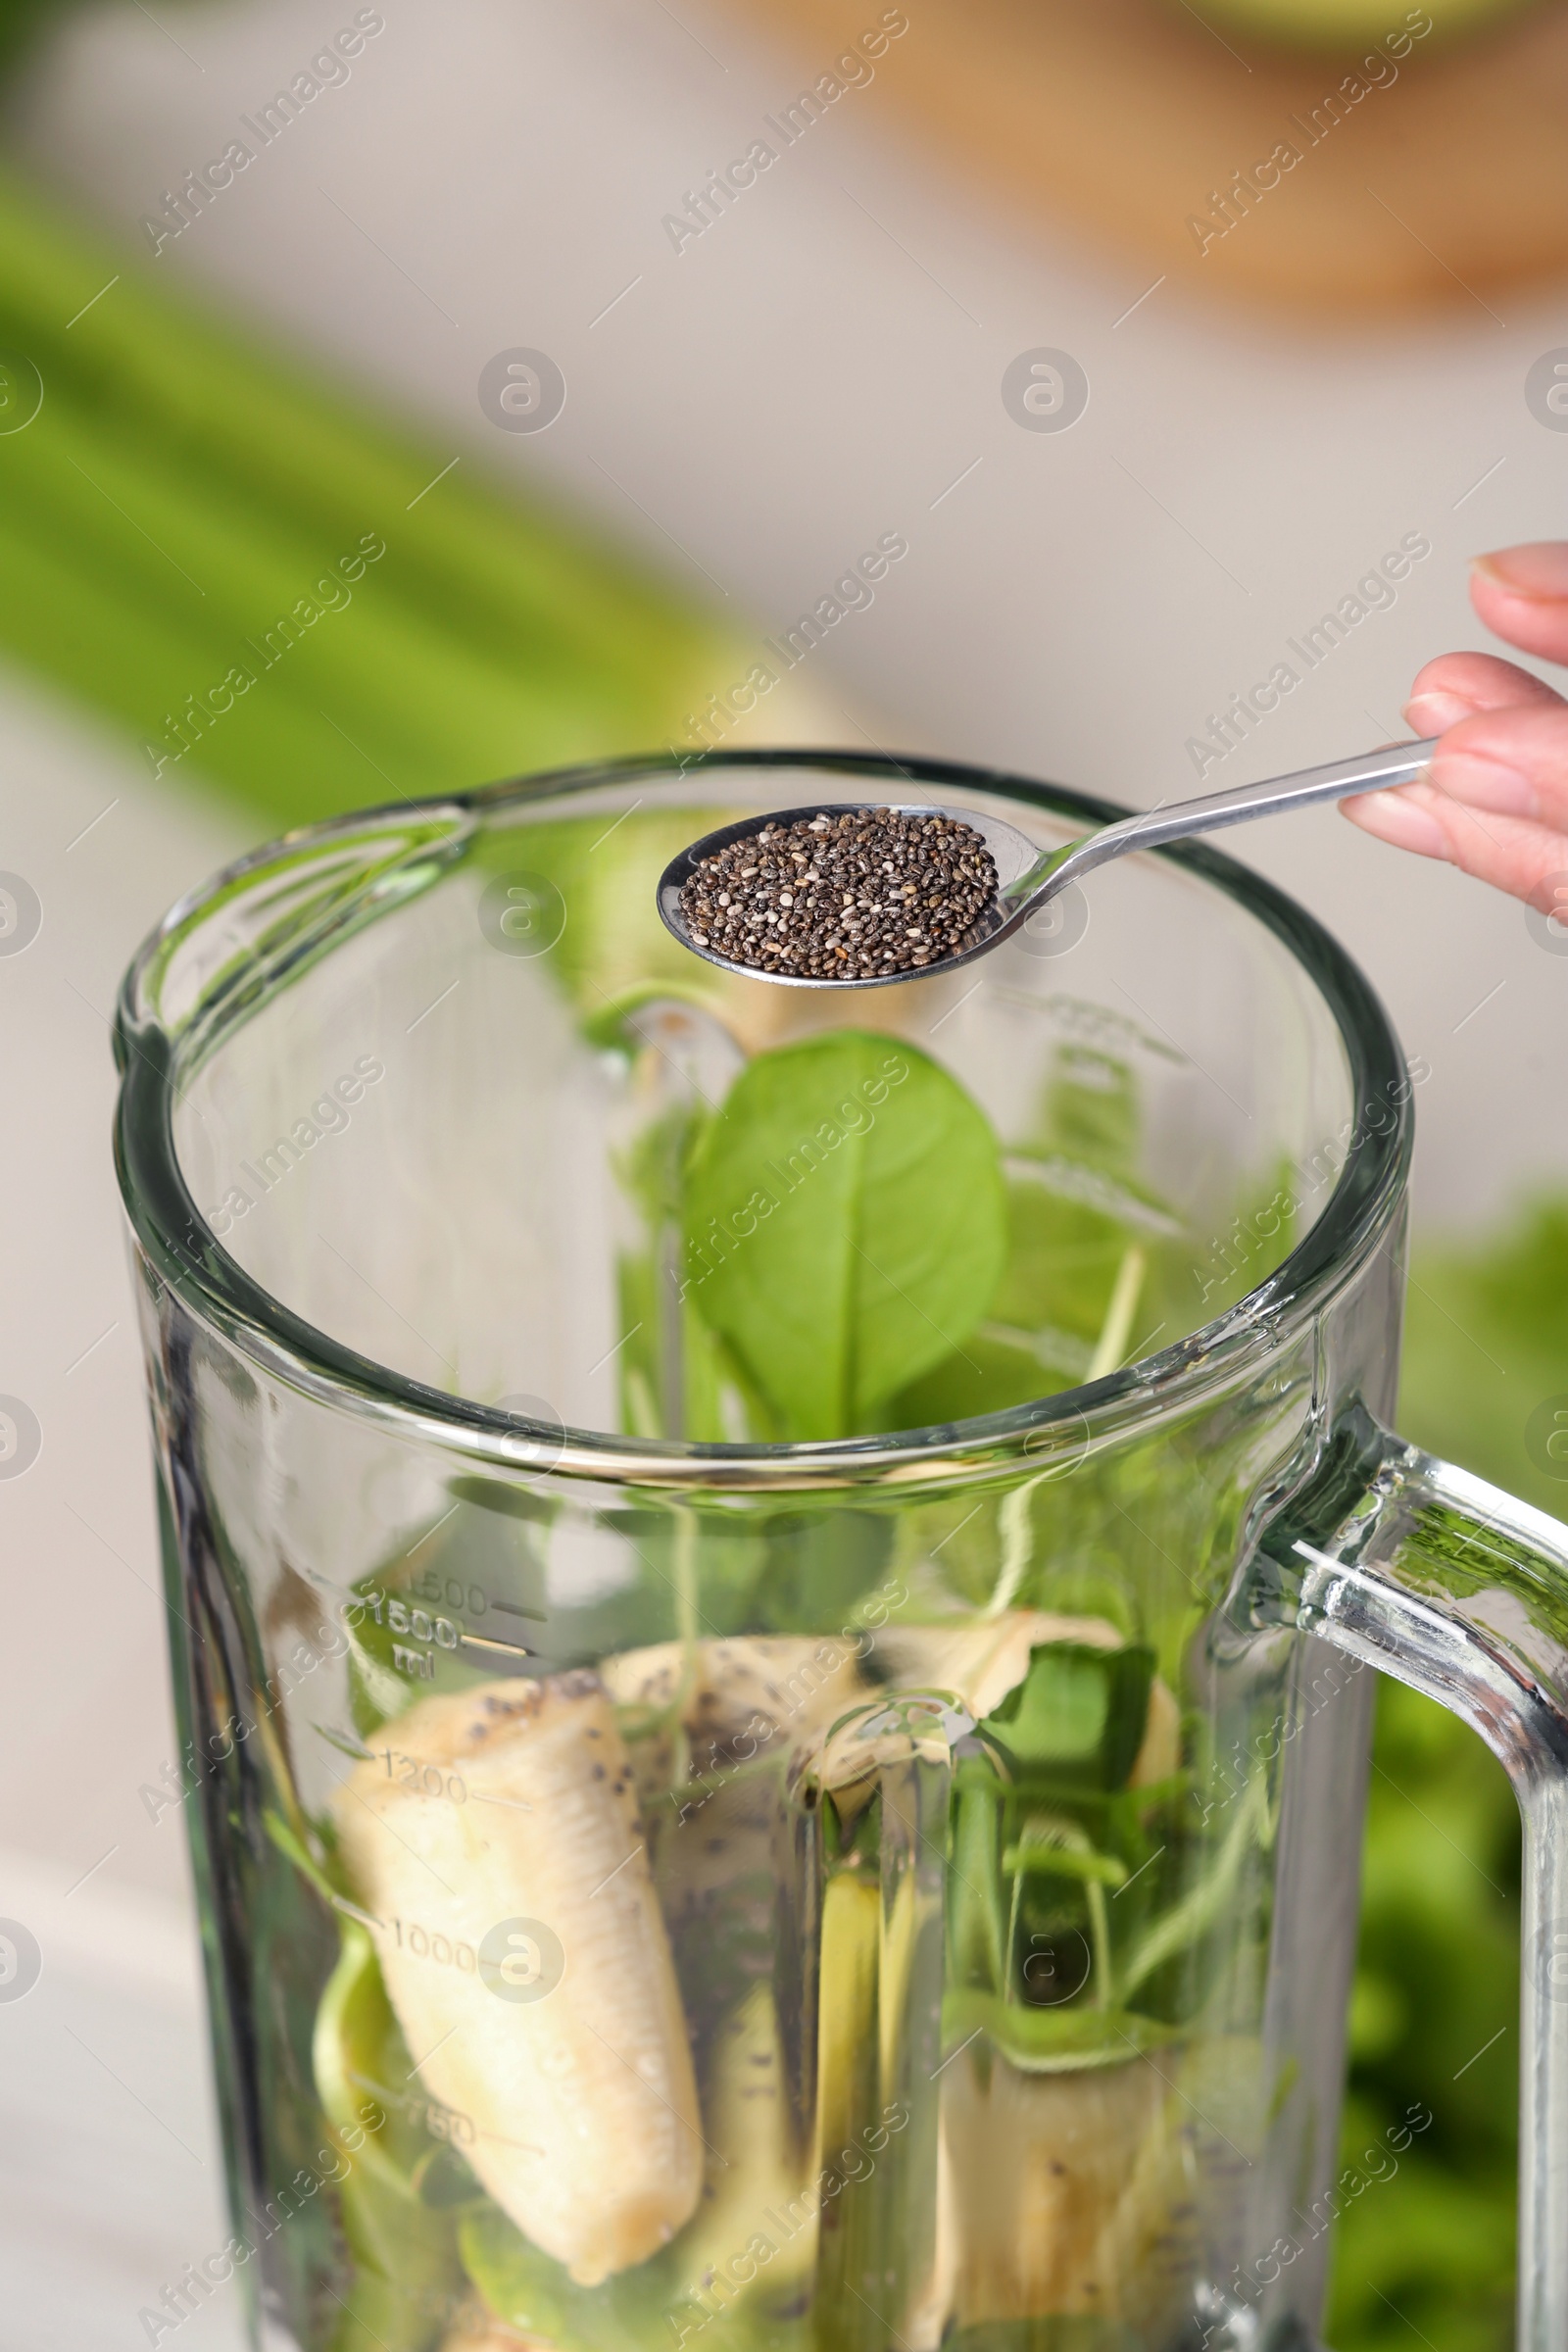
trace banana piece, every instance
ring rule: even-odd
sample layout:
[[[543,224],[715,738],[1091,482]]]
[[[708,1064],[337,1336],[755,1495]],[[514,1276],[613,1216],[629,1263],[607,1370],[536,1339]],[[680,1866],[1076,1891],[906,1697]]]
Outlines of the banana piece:
[[[942,1763],[950,1755],[954,1728],[935,1703],[924,1709],[921,1692],[952,1692],[976,1721],[989,1714],[1027,1674],[1034,1645],[1065,1640],[1108,1649],[1120,1648],[1123,1638],[1105,1621],[1018,1609],[991,1622],[884,1628],[874,1639],[869,1659],[883,1685],[861,1691],[862,1705],[851,1719],[834,1724],[809,1766],[814,1781],[837,1797],[841,1816],[851,1819],[870,1792],[876,1773],[920,1758]]]
[[[880,1885],[869,1874],[845,1870],[828,1879],[823,1894],[820,1936],[818,2008],[817,2168],[829,2163],[854,2137],[868,2114],[874,2116],[877,2085],[877,1999],[882,1929]]]
[[[1154,2068],[1142,2060],[1076,2074],[1028,2076],[992,2053],[986,2068],[961,2059],[943,2089],[943,2134],[951,2162],[956,2259],[952,2307],[960,2329],[1007,2321],[1091,2314],[1124,2320],[1149,2291],[1107,2254],[1148,2252],[1152,2230],[1138,2228],[1138,2206],[1171,2224],[1167,2134],[1180,2129],[1165,2083]]]
[[[744,1881],[772,1873],[784,1769],[800,1747],[814,1744],[823,1728],[866,1696],[854,1644],[830,1638],[740,1637],[685,1644],[669,1642],[606,1658],[600,1669],[607,1689],[622,1709],[661,1902],[673,1936],[738,1892]]]
[[[833,1727],[828,1737],[806,1759],[806,1774],[818,1789],[833,1795],[841,1823],[848,1830],[870,1799],[884,1771],[920,1762],[947,1765],[952,1757],[951,1740],[940,1702],[917,1696],[906,1708],[895,1693],[882,1691]]]
[[[1240,2175],[1261,2150],[1266,2127],[1260,2092],[1264,2075],[1258,2044],[1244,2037],[1214,2036],[1162,2055],[1158,2067],[1145,2059],[1077,2073],[1024,2075],[994,2053],[985,2066],[961,2059],[944,2080],[943,2133],[951,2164],[957,2255],[952,2312],[959,2328],[1008,2321],[1092,2314],[1129,2326],[1142,2341],[1175,2339],[1185,2318],[1206,2212],[1235,2210]]]
[[[1108,1650],[1122,1648],[1124,1637],[1105,1619],[1016,1609],[991,1621],[953,1627],[887,1627],[876,1637],[871,1662],[890,1682],[906,1687],[928,1686],[956,1691],[977,1722],[992,1713],[1026,1675],[1034,1646],[1062,1642]],[[1152,1685],[1145,1737],[1128,1778],[1128,1787],[1148,1787],[1175,1773],[1180,1760],[1180,1708],[1168,1686],[1156,1677]]]
[[[953,2163],[946,2132],[939,2129],[937,2187],[931,2265],[922,2289],[908,2308],[905,2331],[909,2352],[937,2352],[948,2329],[957,2276],[956,2193],[953,2174]]]
[[[1156,1675],[1151,1685],[1145,1736],[1128,1777],[1128,1788],[1150,1787],[1173,1776],[1180,1766],[1180,1706],[1171,1689]]]
[[[690,2047],[668,1945],[638,1830],[633,1774],[600,1677],[580,1669],[534,1682],[503,1681],[418,1702],[395,1722],[396,1757],[435,1768],[447,1793],[430,1793],[426,1771],[405,1784],[377,1757],[357,1766],[333,1800],[342,1851],[359,1899],[373,1918],[382,1976],[424,2091],[474,2124],[467,2158],[486,2189],[521,2231],[587,2286],[648,2258],[690,2219],[702,2191],[704,2145]]]
[[[1113,1650],[1123,1646],[1123,1636],[1105,1620],[1031,1610],[1011,1610],[993,1620],[956,1626],[887,1627],[876,1636],[873,1653],[874,1668],[899,1686],[929,1686],[956,1690],[977,1721],[989,1715],[1028,1672],[1032,1648],[1052,1642],[1068,1642]]]
[[[675,2284],[662,2331],[665,2341],[680,2341],[679,2320],[695,2309],[706,2319],[726,2316],[744,2300],[776,2315],[794,2303],[814,2260],[817,2242],[817,2202],[808,2187],[792,2132],[777,2017],[771,1987],[759,1982],[724,2021],[714,2041],[707,2112],[713,2145],[708,2184],[697,2219],[670,2255]]]
[[[864,1696],[856,1644],[836,1639],[781,1636],[724,1638],[688,1644],[671,1642],[607,1657],[599,1668],[607,1690],[617,1705],[649,1710],[648,1732],[631,1742],[640,1787],[657,1793],[680,1779],[676,1725],[685,1739],[692,1773],[718,1772],[766,1751],[788,1752]]]

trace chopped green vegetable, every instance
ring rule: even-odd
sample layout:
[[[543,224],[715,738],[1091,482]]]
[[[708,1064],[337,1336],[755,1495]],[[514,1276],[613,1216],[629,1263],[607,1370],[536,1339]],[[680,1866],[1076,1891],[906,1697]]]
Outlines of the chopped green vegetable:
[[[337,2191],[341,2227],[355,2260],[331,2352],[425,2352],[440,2333],[434,2318],[461,2278],[453,2222],[440,2206],[471,2202],[479,2186],[452,2152],[452,2142],[433,2143],[429,2128],[461,2132],[466,2119],[454,2119],[424,2097],[386,1995],[370,1937],[356,1922],[341,1920],[342,1953],[320,2000],[314,2039],[316,2086],[346,2169]],[[452,2169],[443,2174],[431,2175],[434,2158],[444,2158]]]
[[[1095,1788],[1115,1788],[1125,1782],[1144,1739],[1154,1663],[1152,1651],[1131,1646],[1109,1651],[1061,1642],[1035,1650],[1028,1675],[1000,1704],[984,1727],[1009,1761],[1015,1776]]]

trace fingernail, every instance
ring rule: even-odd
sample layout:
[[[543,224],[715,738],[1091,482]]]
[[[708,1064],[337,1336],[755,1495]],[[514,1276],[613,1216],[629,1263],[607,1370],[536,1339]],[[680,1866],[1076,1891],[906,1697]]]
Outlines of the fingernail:
[[[1418,736],[1424,739],[1439,736],[1462,719],[1476,714],[1483,706],[1450,692],[1436,691],[1412,697],[1403,707],[1403,716]]]
[[[1472,568],[1510,594],[1544,600],[1568,599],[1568,543],[1560,542],[1528,543],[1484,555],[1472,561]]]
[[[1394,846],[1430,857],[1447,858],[1448,843],[1439,823],[1429,812],[1405,798],[1403,789],[1353,797],[1341,804],[1346,814],[1367,831]]]
[[[1527,775],[1507,764],[1473,753],[1455,752],[1435,755],[1429,774],[1431,785],[1469,807],[1513,816],[1539,817],[1541,812],[1537,791]]]

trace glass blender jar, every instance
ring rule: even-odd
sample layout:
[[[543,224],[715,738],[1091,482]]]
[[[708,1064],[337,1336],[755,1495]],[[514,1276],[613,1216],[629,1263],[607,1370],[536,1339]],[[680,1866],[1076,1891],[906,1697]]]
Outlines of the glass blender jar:
[[[545,2345],[566,2352],[1100,2352],[1315,2342],[1334,2181],[1374,1665],[1457,1709],[1507,1765],[1526,1820],[1520,2345],[1545,2352],[1568,2333],[1564,1833],[1563,1528],[1392,1436],[1415,1063],[1405,1061],[1364,978],[1313,920],[1254,875],[1202,846],[1125,858],[974,971],[869,993],[797,994],[698,966],[659,926],[653,885],[672,852],[716,824],[811,798],[988,805],[1048,845],[1124,812],[1054,787],[938,762],[778,753],[604,766],[332,821],[256,853],[175,906],[131,966],[120,1004],[118,1147],[149,1367],[169,1605],[233,2227],[195,2286],[241,2281],[257,2344],[323,2352]],[[996,1275],[978,1320],[932,1306],[985,1237]],[[812,1430],[812,1381],[853,1358],[859,1384],[833,1431]],[[898,1160],[939,1130],[949,1156],[916,1200]],[[763,1071],[777,1117],[737,1126]]]

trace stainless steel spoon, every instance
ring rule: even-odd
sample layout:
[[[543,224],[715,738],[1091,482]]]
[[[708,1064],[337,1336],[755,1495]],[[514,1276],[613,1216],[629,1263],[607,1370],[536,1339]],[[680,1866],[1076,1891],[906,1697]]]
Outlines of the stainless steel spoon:
[[[986,809],[925,803],[812,804],[736,822],[704,836],[671,860],[658,884],[658,908],[666,928],[694,955],[725,970],[787,986],[849,989],[900,984],[959,968],[1010,939],[1054,897],[1094,869],[1132,849],[1150,849],[1258,817],[1414,781],[1428,766],[1438,739],[1396,745],[1369,755],[1155,808],[1048,851]],[[916,818],[940,815],[965,823],[983,836],[998,872],[999,896],[974,926],[979,935],[960,952],[912,969],[840,979],[757,967],[698,944],[689,931],[679,903],[683,886],[704,858],[769,825],[784,827],[819,814],[835,816],[886,806]]]

